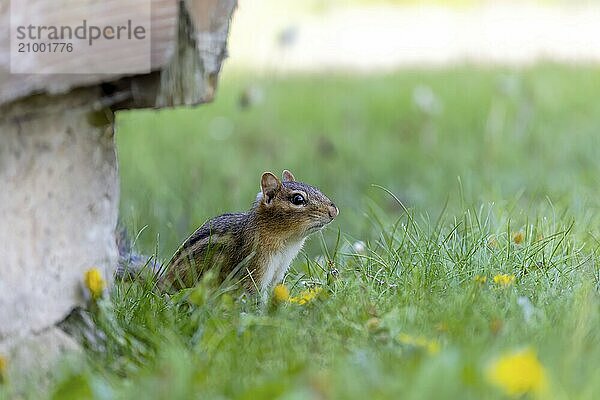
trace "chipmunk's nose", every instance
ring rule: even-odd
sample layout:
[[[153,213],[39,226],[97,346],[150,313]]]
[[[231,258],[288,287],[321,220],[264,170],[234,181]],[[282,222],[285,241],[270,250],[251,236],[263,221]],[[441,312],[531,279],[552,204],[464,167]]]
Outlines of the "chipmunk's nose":
[[[333,202],[332,201],[328,207],[328,210],[330,218],[333,219],[339,214],[339,210]]]

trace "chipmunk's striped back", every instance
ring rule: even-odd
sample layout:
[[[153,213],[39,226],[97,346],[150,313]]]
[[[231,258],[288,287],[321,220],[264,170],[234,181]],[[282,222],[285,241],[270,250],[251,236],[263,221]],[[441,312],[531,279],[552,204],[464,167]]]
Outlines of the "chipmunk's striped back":
[[[247,223],[248,213],[228,213],[214,218],[208,221],[192,234],[180,247],[170,261],[167,266],[163,280],[169,283],[172,289],[178,289],[194,286],[208,268],[219,268],[219,276],[223,280],[233,273],[236,275],[234,269],[243,261],[246,244],[244,239],[243,230]]]

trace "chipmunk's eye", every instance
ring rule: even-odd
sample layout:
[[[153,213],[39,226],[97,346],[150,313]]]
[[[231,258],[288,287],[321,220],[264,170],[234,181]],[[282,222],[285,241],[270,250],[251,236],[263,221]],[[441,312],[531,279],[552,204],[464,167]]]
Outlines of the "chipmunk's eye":
[[[293,195],[291,199],[292,204],[297,205],[304,205],[306,202],[305,198],[300,194],[297,193]]]

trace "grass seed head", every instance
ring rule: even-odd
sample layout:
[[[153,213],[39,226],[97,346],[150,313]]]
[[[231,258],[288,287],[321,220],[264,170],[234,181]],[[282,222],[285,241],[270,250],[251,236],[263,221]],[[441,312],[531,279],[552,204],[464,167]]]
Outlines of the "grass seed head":
[[[521,244],[524,240],[525,234],[521,231],[518,232],[515,232],[513,235],[513,242],[518,245],[519,244]]]

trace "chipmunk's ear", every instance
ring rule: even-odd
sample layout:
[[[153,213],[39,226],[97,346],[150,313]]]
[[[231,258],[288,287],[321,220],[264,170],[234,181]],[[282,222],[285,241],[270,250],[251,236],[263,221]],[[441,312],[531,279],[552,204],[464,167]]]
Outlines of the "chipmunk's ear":
[[[293,174],[288,170],[283,170],[282,177],[283,182],[291,182],[295,181],[295,178]]]
[[[264,172],[261,178],[261,187],[264,201],[269,204],[276,195],[281,188],[281,183],[279,179],[275,175],[270,172]]]

